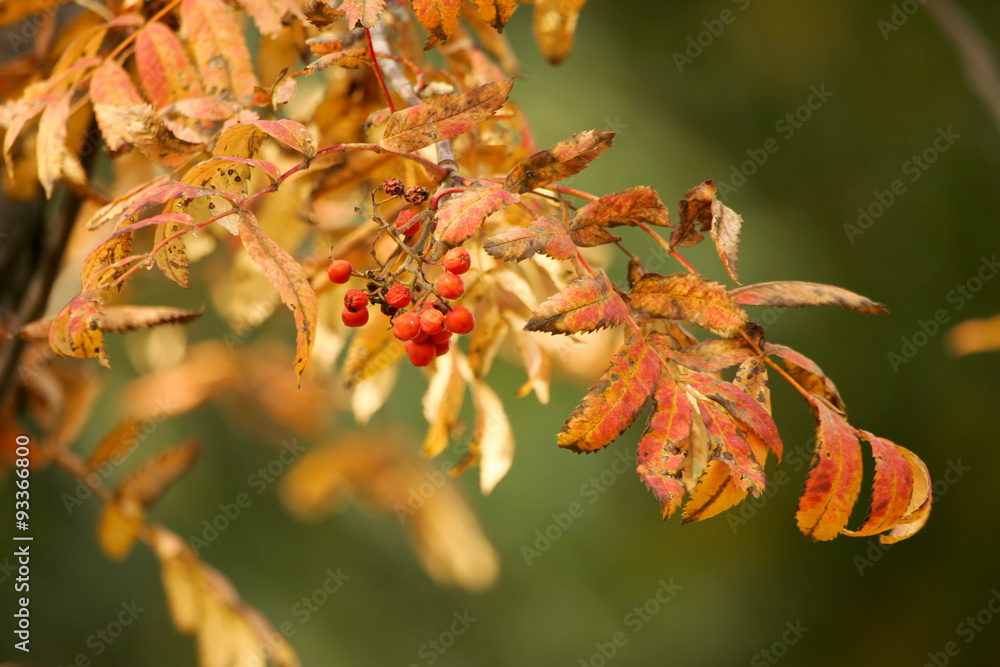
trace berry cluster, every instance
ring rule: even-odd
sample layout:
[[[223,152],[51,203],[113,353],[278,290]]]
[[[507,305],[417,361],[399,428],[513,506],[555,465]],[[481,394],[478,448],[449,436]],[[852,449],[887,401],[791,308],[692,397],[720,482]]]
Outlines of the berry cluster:
[[[380,273],[370,270],[358,273],[348,260],[334,259],[327,270],[330,280],[337,284],[346,284],[354,277],[366,279],[365,289],[350,289],[345,293],[342,320],[348,327],[361,327],[369,322],[369,305],[379,305],[382,313],[390,318],[394,336],[403,343],[411,363],[416,366],[427,366],[436,357],[449,352],[453,335],[467,334],[473,330],[475,323],[473,315],[467,307],[447,303],[461,297],[466,289],[461,275],[470,270],[471,256],[465,248],[457,247],[446,251],[439,264],[445,270],[432,284],[423,274],[423,265],[438,263],[424,260],[413,252],[419,244],[411,240],[420,235],[426,215],[413,209],[428,198],[427,190],[419,186],[406,187],[397,179],[389,179],[379,188],[394,198],[403,198],[411,206],[398,213],[390,234],[408,255],[419,260],[414,264],[407,261],[406,270],[389,271],[391,262],[387,262]],[[408,273],[414,276],[411,285],[405,284],[398,278]],[[387,232],[390,224],[378,217]]]

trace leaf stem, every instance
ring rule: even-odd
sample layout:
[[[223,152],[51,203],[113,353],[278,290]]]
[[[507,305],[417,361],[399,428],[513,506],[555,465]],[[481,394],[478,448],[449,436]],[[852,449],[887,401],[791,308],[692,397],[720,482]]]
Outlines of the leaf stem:
[[[674,249],[656,232],[645,223],[639,223],[637,226],[649,235],[672,257],[684,266],[688,271],[695,274],[699,273],[689,262]]]
[[[376,52],[372,40],[370,28],[365,27],[364,30],[370,56],[375,73],[391,113],[395,113],[396,109],[390,93],[386,84],[381,67],[378,63]]]

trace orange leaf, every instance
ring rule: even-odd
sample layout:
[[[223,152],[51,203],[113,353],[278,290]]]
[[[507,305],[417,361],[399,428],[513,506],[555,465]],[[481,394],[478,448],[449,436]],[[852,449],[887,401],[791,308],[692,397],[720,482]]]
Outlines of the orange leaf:
[[[338,9],[346,13],[348,26],[350,28],[356,28],[359,24],[367,28],[373,28],[377,24],[379,16],[385,8],[385,0],[345,0]]]
[[[726,206],[716,198],[712,203],[712,211],[713,215],[710,233],[720,259],[728,274],[734,282],[739,283],[737,268],[737,259],[741,228],[743,221],[742,217]]]
[[[219,0],[184,0],[181,5],[181,19],[204,85],[206,95],[230,99],[243,104],[249,103],[253,99],[254,89],[257,82],[243,32],[232,16],[232,10]]]
[[[984,319],[971,319],[960,323],[948,332],[945,342],[946,347],[950,354],[958,356],[974,353],[993,351],[1000,348],[1000,315]]]
[[[601,197],[578,210],[570,226],[571,235],[578,245],[591,246],[617,241],[619,238],[607,232],[606,228],[622,226],[635,226],[641,223],[662,226],[669,225],[669,214],[656,192],[651,187],[640,186]]]
[[[239,146],[259,144],[256,140],[252,140],[248,135],[253,135],[260,131],[300,153],[309,161],[316,155],[317,149],[316,140],[304,125],[294,120],[284,119],[274,121],[254,119],[255,120],[244,120],[227,128],[220,134],[217,144],[217,155],[239,155],[235,147]],[[240,157],[252,157],[248,154]]]
[[[424,49],[430,48],[446,41],[458,26],[458,18],[461,7],[461,0],[411,0],[416,17],[426,30],[431,34]]]
[[[511,17],[517,6],[517,0],[473,0],[477,11],[480,17],[485,21],[490,24],[499,32],[501,32]]]
[[[105,435],[89,456],[86,462],[88,469],[93,472],[98,471],[107,464],[119,465],[125,461],[127,457],[133,453],[139,444],[138,434],[141,428],[141,420],[134,418],[126,418],[117,424],[114,429]]]
[[[734,482],[730,468],[720,460],[712,460],[708,464],[684,508],[682,524],[684,524],[709,518],[729,509],[743,500],[746,496],[746,491],[740,489],[738,485]]]
[[[871,445],[875,466],[875,471],[870,509],[864,525],[856,531],[844,529],[843,534],[859,537],[869,536],[884,532],[899,524],[904,516],[909,513],[908,509],[914,486],[914,472],[901,447],[887,440],[881,439],[866,431],[860,430],[856,432]]]
[[[533,21],[535,38],[546,60],[551,64],[559,64],[567,57],[572,47],[579,14],[586,0],[535,0],[535,7]]]
[[[745,286],[730,291],[730,295],[741,305],[762,306],[773,306],[794,308],[808,306],[835,305],[870,314],[888,314],[885,306],[845,289],[829,285],[797,281],[775,281]]]
[[[682,273],[665,276],[651,273],[645,275],[636,282],[630,294],[630,305],[649,316],[688,320],[692,323],[720,336],[729,337],[737,335],[747,319],[747,315],[729,295],[723,286],[693,273]]]
[[[821,401],[815,400],[811,403],[817,423],[817,446],[796,516],[797,524],[801,532],[811,540],[832,540],[845,528],[858,495],[862,477],[862,465],[860,445],[854,432],[841,416],[834,412]]]
[[[660,376],[661,366],[657,353],[639,337],[633,336],[617,353],[608,369],[597,383],[589,391],[564,425],[558,437],[559,446],[579,453],[595,451],[608,445],[629,427],[646,404]]]
[[[561,141],[550,148],[527,157],[515,166],[506,177],[503,187],[508,191],[521,194],[569,177],[578,173],[610,147],[615,136],[615,132],[588,130]]]
[[[527,331],[541,331],[566,334],[595,331],[606,327],[620,325],[628,319],[628,308],[622,298],[615,290],[606,274],[602,270],[595,278],[581,278],[571,283],[544,302],[533,312],[523,328]]]
[[[719,404],[735,419],[748,427],[761,438],[780,462],[783,451],[783,445],[771,415],[753,398],[736,385],[699,373],[684,375],[684,381],[708,398]]]
[[[72,300],[54,319],[49,332],[49,342],[52,350],[60,356],[68,356],[78,358],[95,358],[104,367],[110,371],[110,362],[104,346],[102,326],[102,302],[98,298],[81,296]]]
[[[906,513],[889,532],[880,536],[880,543],[885,544],[892,544],[911,537],[923,527],[928,519],[932,504],[932,483],[928,469],[921,459],[908,450],[897,446],[900,452],[910,466],[913,482],[913,487]]]
[[[145,101],[135,88],[129,75],[124,69],[112,60],[106,60],[92,77],[90,84],[90,93],[95,115],[103,137],[110,150],[115,151],[128,143],[129,133],[119,122],[120,116],[108,107],[117,108],[146,105]]]
[[[101,549],[108,558],[116,561],[124,559],[131,550],[144,524],[144,513],[142,507],[136,503],[120,501],[116,499],[105,504],[102,510],[98,526],[98,539]]]
[[[519,262],[541,252],[554,259],[564,260],[575,256],[577,248],[573,240],[569,237],[557,218],[553,216],[544,216],[531,223],[528,227],[511,230],[492,237],[484,243],[483,250],[493,257],[510,262]]]
[[[717,404],[711,401],[700,400],[697,404],[708,434],[711,446],[710,458],[726,463],[731,469],[737,485],[742,491],[748,491],[757,497],[765,486],[766,480],[762,465],[755,455],[749,443],[730,415]]]
[[[480,228],[488,217],[495,212],[519,201],[519,196],[498,188],[484,187],[472,187],[448,200],[438,211],[435,217],[436,223],[434,234],[436,239],[449,245],[458,245],[474,235]]]
[[[300,382],[308,362],[316,335],[318,311],[317,298],[300,264],[263,232],[252,213],[241,209],[239,235],[249,256],[262,271],[279,294],[283,303],[293,311],[296,327],[296,353],[295,370]]]
[[[156,109],[176,101],[191,97],[204,97],[204,92],[199,77],[188,57],[185,48],[172,30],[162,23],[154,22],[147,25],[140,31],[136,40],[135,50],[136,64],[139,78],[147,97]]]
[[[509,78],[480,86],[468,92],[438,96],[424,103],[396,111],[389,119],[380,142],[382,149],[398,153],[407,153],[462,134],[488,119],[505,103],[513,85],[513,80]]]
[[[664,376],[660,381],[653,395],[653,403],[646,429],[639,443],[637,458],[637,474],[661,504],[663,518],[667,519],[680,507],[686,491],[681,478],[683,472],[686,455],[679,445],[691,435],[692,409],[686,395],[672,378]]]
[[[829,402],[843,414],[845,407],[838,390],[831,379],[827,377],[817,364],[800,353],[786,346],[767,343],[764,348],[765,354],[778,356],[789,373],[798,383],[810,393],[823,398]]]

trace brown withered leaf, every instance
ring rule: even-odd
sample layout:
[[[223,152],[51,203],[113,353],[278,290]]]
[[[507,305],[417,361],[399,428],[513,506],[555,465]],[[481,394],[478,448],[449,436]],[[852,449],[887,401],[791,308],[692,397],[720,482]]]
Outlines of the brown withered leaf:
[[[233,17],[231,9],[220,0],[184,0],[181,5],[181,22],[184,28],[207,95],[246,104],[252,100],[257,81],[243,32]]]
[[[385,0],[345,0],[338,9],[346,13],[348,26],[350,28],[354,28],[360,25],[366,28],[373,28],[377,24],[379,16],[385,8]]]
[[[309,76],[334,66],[350,69],[360,69],[371,65],[370,57],[367,46],[363,45],[352,49],[325,54],[311,62],[293,76]]]
[[[483,250],[493,257],[510,262],[518,262],[540,253],[559,260],[566,260],[576,255],[577,247],[555,216],[542,216],[531,223],[528,227],[510,230],[489,238],[483,245]]]
[[[712,202],[713,217],[710,234],[716,248],[719,258],[731,279],[739,284],[737,264],[741,228],[743,221],[742,217],[717,199]]]
[[[52,350],[60,356],[68,356],[78,358],[94,358],[104,367],[110,371],[110,361],[105,350],[102,327],[102,301],[96,297],[79,296],[73,300],[56,315],[49,330],[49,342]]]
[[[629,427],[646,404],[660,377],[661,369],[660,361],[655,351],[640,338],[633,335],[613,358],[610,366],[600,379],[591,389],[563,426],[558,436],[558,445],[579,453],[589,453],[607,446]]]
[[[753,357],[746,359],[740,363],[733,381],[735,385],[741,389],[754,400],[770,415],[772,411],[767,367],[762,357]]]
[[[430,34],[424,49],[428,49],[447,41],[458,26],[458,21],[461,5],[461,0],[410,0],[417,19]]]
[[[559,64],[567,57],[572,48],[577,24],[580,12],[587,0],[535,0],[535,5],[533,21],[535,39],[547,61],[552,64]]]
[[[747,319],[746,314],[722,285],[692,273],[679,273],[666,276],[650,273],[639,279],[630,292],[630,305],[648,316],[686,320],[719,336],[727,337],[736,336]]]
[[[168,183],[170,179],[170,175],[162,175],[149,182],[145,182],[98,209],[82,227],[88,231],[92,231],[112,221],[120,220],[125,210],[129,208],[148,191]]]
[[[564,179],[579,173],[611,146],[616,133],[608,131],[587,130],[561,141],[548,149],[530,155],[515,166],[505,178],[504,189],[517,194],[522,194]]]
[[[335,22],[344,17],[345,12],[339,9],[335,9],[322,0],[310,0],[303,9],[306,19],[315,27],[319,30],[323,31]]]
[[[709,462],[684,508],[682,524],[707,519],[729,509],[742,501],[746,496],[747,492],[741,489],[734,481],[730,467],[720,460],[713,460]]]
[[[160,108],[179,100],[191,97],[202,97],[205,93],[198,75],[191,62],[183,45],[172,30],[161,22],[153,22],[148,24],[140,31],[136,40],[135,51],[136,64],[140,82],[147,97],[155,108]]]
[[[619,238],[607,232],[607,228],[645,224],[665,226],[670,224],[668,210],[654,190],[646,186],[639,186],[601,197],[595,201],[589,203],[577,211],[569,227],[570,234],[578,245],[591,246],[614,242]]]
[[[750,285],[731,290],[730,294],[740,305],[763,306],[774,306],[792,308],[825,305],[836,305],[860,312],[871,314],[884,314],[889,313],[885,306],[845,289],[829,285],[797,281],[777,281]]]
[[[519,196],[499,188],[474,186],[451,198],[440,207],[435,217],[434,239],[449,245],[458,245],[476,234],[490,215],[519,201]]]
[[[318,311],[316,295],[300,264],[263,232],[252,213],[240,209],[240,238],[250,257],[262,271],[279,294],[282,301],[293,313],[296,326],[296,350],[295,371],[300,381],[308,362],[316,334]]]
[[[702,232],[709,230],[714,217],[713,204],[716,194],[716,187],[713,180],[707,180],[688,191],[678,205],[679,222],[676,228],[672,233],[670,239],[670,247],[685,247],[697,244],[704,238]]]
[[[108,288],[123,274],[127,267],[120,266],[110,270],[103,270],[130,256],[133,248],[134,232],[127,228],[120,230],[96,247],[85,259],[81,268],[81,284],[84,289]],[[123,285],[118,284],[118,292]]]
[[[601,270],[595,278],[581,278],[571,283],[540,305],[531,315],[524,327],[524,331],[542,331],[554,334],[571,334],[589,332],[624,323],[629,317],[628,306],[612,285],[606,273]]]
[[[465,93],[442,95],[424,103],[396,111],[390,118],[384,130],[380,143],[383,149],[398,153],[407,153],[459,135],[475,127],[493,115],[506,101],[513,85],[513,79],[507,79],[485,84]]]
[[[841,416],[826,406],[824,402],[813,399],[811,405],[817,424],[817,443],[803,493],[800,498],[796,518],[799,529],[808,539],[822,541],[835,539],[846,526],[858,495],[862,478],[862,461],[860,444],[853,430]]]
[[[499,32],[501,32],[517,7],[517,0],[473,0],[477,12],[482,19],[493,26]]]

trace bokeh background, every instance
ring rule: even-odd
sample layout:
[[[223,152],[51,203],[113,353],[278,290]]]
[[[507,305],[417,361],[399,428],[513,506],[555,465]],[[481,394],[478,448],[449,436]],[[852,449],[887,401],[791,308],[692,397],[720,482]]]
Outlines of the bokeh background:
[[[888,304],[892,314],[878,318],[830,308],[766,314],[767,336],[809,354],[836,380],[854,424],[911,448],[925,460],[938,484],[931,520],[917,537],[884,550],[871,538],[809,544],[795,529],[794,512],[806,470],[786,462],[790,481],[757,507],[692,525],[660,521],[657,504],[632,472],[610,474],[618,453],[634,457],[636,429],[599,454],[579,457],[556,447],[554,434],[587,388],[581,383],[557,382],[549,407],[513,397],[523,371],[501,360],[493,372],[494,385],[510,411],[518,444],[514,467],[489,498],[479,495],[474,474],[460,481],[502,559],[499,580],[483,594],[439,587],[419,568],[398,522],[374,517],[355,506],[311,524],[290,518],[273,485],[202,554],[274,623],[295,622],[293,643],[305,665],[767,665],[1000,665],[1000,618],[986,607],[1000,588],[1000,498],[994,476],[1000,462],[996,424],[1000,394],[1000,354],[950,358],[942,329],[905,365],[888,360],[941,308],[953,323],[1000,312],[1000,279],[988,281],[959,311],[947,295],[999,251],[1000,134],[964,77],[953,48],[919,3],[865,2],[805,3],[788,0],[682,3],[594,0],[583,11],[574,52],[560,68],[545,65],[531,39],[530,11],[520,10],[507,30],[525,69],[512,97],[527,110],[540,146],[591,127],[619,131],[615,146],[572,184],[602,194],[644,183],[656,188],[671,209],[687,189],[709,177],[735,186],[733,173],[772,137],[780,147],[724,200],[745,218],[741,259],[743,282],[797,279],[837,284]],[[194,664],[194,641],[172,629],[155,558],[141,547],[120,565],[103,558],[92,534],[100,503],[92,499],[69,517],[59,497],[73,487],[65,475],[51,470],[33,476],[34,523],[32,665],[68,665],[82,653],[96,665],[153,667]],[[152,449],[196,433],[207,444],[201,464],[157,508],[154,516],[186,537],[246,487],[246,476],[275,458],[275,445],[234,430],[221,410],[207,407],[161,425],[150,439]],[[775,379],[774,411],[788,451],[809,445],[811,420],[801,399]],[[417,399],[425,381],[410,368],[375,427],[409,423],[415,435],[423,425]],[[130,375],[122,348],[110,349],[119,366],[80,447],[90,447],[118,417],[116,395]],[[322,584],[330,567],[351,577],[305,624],[292,607]],[[91,636],[133,599],[145,611],[99,656]],[[585,510],[542,555],[528,563],[523,552],[574,501]],[[898,178],[906,187],[861,236],[844,232]],[[1000,45],[1000,5],[986,1],[962,3],[995,45]],[[950,129],[958,138],[913,182],[905,164]],[[736,18],[680,69],[675,58],[726,9]],[[833,94],[790,134],[777,123],[807,102],[815,87]],[[444,654],[425,648],[450,627],[456,612],[476,619]],[[626,615],[655,596],[662,580],[681,588],[641,624]],[[723,278],[712,248],[699,246],[686,254],[709,275]],[[878,25],[904,4],[914,13],[886,39]],[[614,481],[592,504],[581,487],[602,474]],[[219,337],[219,321],[208,319],[188,332],[192,338]],[[618,631],[628,640],[607,660],[599,652]],[[5,481],[0,514],[10,516],[11,486]],[[15,657],[8,633],[0,657]],[[10,575],[2,571],[5,604],[9,602]],[[979,613],[977,632],[960,624]],[[355,430],[347,416],[337,429]],[[638,235],[629,239],[652,255]]]

